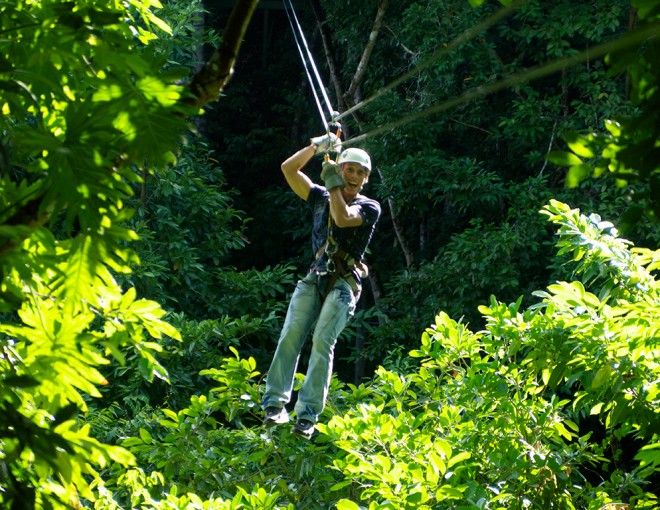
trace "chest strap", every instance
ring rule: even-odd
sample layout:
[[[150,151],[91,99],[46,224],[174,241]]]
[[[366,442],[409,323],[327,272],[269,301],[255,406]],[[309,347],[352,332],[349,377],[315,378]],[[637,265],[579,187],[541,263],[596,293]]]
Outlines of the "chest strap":
[[[319,249],[316,255],[317,261],[325,251],[328,257],[326,269],[331,276],[325,289],[323,296],[327,295],[331,291],[337,280],[341,277],[347,281],[356,294],[359,289],[360,276],[358,270],[356,270],[356,261],[349,253],[339,247],[332,235],[334,222],[331,215],[330,211],[328,211],[328,217],[327,238],[325,242]]]

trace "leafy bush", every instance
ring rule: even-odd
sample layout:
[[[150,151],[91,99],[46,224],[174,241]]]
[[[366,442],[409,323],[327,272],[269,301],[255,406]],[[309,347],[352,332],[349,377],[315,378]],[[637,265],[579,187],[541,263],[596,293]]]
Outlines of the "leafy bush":
[[[243,505],[225,508],[309,508],[330,507],[337,497],[326,489],[336,482],[338,475],[328,468],[334,450],[327,445],[302,444],[287,431],[268,432],[260,428],[260,387],[256,379],[258,375],[255,359],[240,359],[237,349],[232,348],[233,357],[226,358],[218,368],[201,371],[201,375],[210,377],[216,384],[207,395],[193,397],[187,407],[178,412],[168,409],[147,411],[134,422],[138,427],[128,431],[121,444],[132,452],[142,470],[137,474],[143,482],[127,487],[126,477],[135,475],[135,471],[115,466],[108,474],[106,505],[109,501],[121,507],[140,504],[145,508],[161,508],[161,501],[171,500],[173,495],[190,493],[203,500],[217,495]],[[256,492],[268,497],[268,503],[248,499],[247,495]],[[155,484],[143,483],[154,479],[160,481]]]
[[[131,205],[137,210],[131,225],[139,237],[135,249],[140,259],[140,265],[135,268],[129,280],[143,294],[162,303],[166,307],[196,318],[206,318],[217,309],[217,296],[223,292],[208,275],[225,268],[229,253],[244,247],[243,232],[247,221],[242,212],[234,208],[235,191],[226,190],[225,178],[205,145],[198,141],[194,145],[184,147],[175,167],[170,167],[156,176],[147,176]]]
[[[402,374],[381,369],[369,389],[353,388],[363,396],[354,400],[355,407],[320,427],[344,453],[335,457],[333,464],[359,492],[355,501],[366,500],[371,508],[597,508],[615,500],[641,508],[656,508],[659,496],[650,487],[658,479],[659,377],[657,337],[660,287],[651,272],[658,269],[657,253],[647,249],[629,250],[608,224],[596,216],[586,217],[554,200],[543,210],[559,227],[559,249],[570,254],[581,280],[550,285],[547,291],[536,293],[544,300],[522,311],[521,299],[509,306],[492,298],[490,306],[479,307],[487,322],[486,330],[474,333],[442,312],[422,337],[421,346],[410,354],[422,361],[418,371]],[[611,446],[622,442],[634,452],[625,463]],[[338,508],[359,508],[348,502]]]
[[[652,274],[659,268],[657,251],[633,248],[617,235],[611,224],[592,214],[588,217],[558,201],[551,201],[542,211],[558,227],[558,250],[568,257],[579,280],[558,282],[534,294],[542,299],[524,310],[521,298],[508,305],[492,297],[488,306],[480,306],[486,328],[474,332],[442,311],[423,335],[410,361],[379,368],[373,380],[358,386],[333,380],[327,407],[318,426],[321,433],[311,444],[295,438],[285,429],[266,431],[260,427],[259,399],[262,388],[254,359],[241,359],[237,350],[217,368],[201,372],[215,381],[215,387],[180,411],[154,410],[127,433],[122,443],[135,455],[142,470],[115,469],[105,491],[117,500],[159,509],[165,500],[182,509],[201,501],[207,506],[236,504],[235,508],[439,509],[444,508],[563,508],[598,510],[611,503],[642,509],[658,507],[657,480],[660,473],[659,416],[658,316],[660,305],[660,287]],[[128,488],[128,478],[143,480]],[[257,495],[268,502],[256,504]]]

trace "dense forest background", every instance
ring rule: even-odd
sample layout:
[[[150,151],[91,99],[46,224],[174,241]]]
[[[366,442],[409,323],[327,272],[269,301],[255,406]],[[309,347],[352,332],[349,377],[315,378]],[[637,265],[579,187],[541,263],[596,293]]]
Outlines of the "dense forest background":
[[[368,260],[373,277],[360,305],[371,313],[363,326],[378,329],[373,342],[358,353],[353,346],[363,344],[358,336],[343,344],[345,356],[369,360],[373,370],[393,347],[412,347],[439,309],[480,329],[484,321],[476,308],[494,294],[508,303],[570,273],[557,262],[552,231],[538,211],[553,196],[585,211],[597,213],[624,228],[620,219],[631,203],[631,189],[621,190],[594,180],[572,189],[565,188],[565,169],[545,160],[549,152],[566,147],[562,133],[602,129],[607,118],[631,114],[635,109],[626,95],[626,75],[609,76],[602,59],[588,60],[584,66],[570,67],[531,82],[523,80],[510,88],[371,138],[360,144],[373,153],[377,170],[365,192],[382,202],[385,211]],[[291,264],[299,274],[307,269],[311,257],[306,209],[287,188],[279,172],[279,163],[324,129],[284,6],[277,3],[259,9],[251,23],[232,84],[205,117],[205,133],[230,187],[241,193],[235,204],[251,219],[244,232],[245,246],[229,255],[228,264],[242,271]],[[478,87],[610,39],[635,21],[635,13],[624,2],[599,3],[599,16],[595,20],[591,3],[529,6],[444,56],[437,65],[416,74],[398,88],[344,120],[343,127],[348,139],[405,118]],[[296,12],[334,105],[357,104],[423,62],[442,45],[447,45],[499,11],[502,6],[492,2],[475,11],[461,2],[410,6],[405,3],[387,2],[387,16],[378,34],[363,82],[346,98],[377,14],[375,1],[368,15],[357,3],[325,10],[314,2],[301,2]],[[634,244],[657,247],[657,230],[642,222],[624,233]],[[220,27],[230,8],[221,2],[209,5],[208,22]],[[330,73],[325,54],[331,50],[336,75]],[[318,182],[320,161],[309,169]],[[321,32],[332,40],[324,48]]]
[[[43,0],[0,5],[1,172],[0,503],[6,508],[254,508],[416,509],[421,508],[656,508],[660,492],[659,339],[660,291],[657,283],[660,200],[658,33],[659,4],[650,0],[496,2],[475,0],[302,2],[151,1],[111,2]],[[375,167],[365,193],[381,202],[384,211],[367,259],[371,271],[356,316],[339,341],[329,402],[315,440],[306,444],[283,430],[263,431],[259,406],[261,387],[295,281],[307,270],[311,255],[308,209],[286,186],[278,165],[324,129],[288,18],[295,10],[334,107],[341,113],[360,105],[341,120],[344,139],[371,152]],[[231,80],[215,87],[219,98],[199,95],[200,71],[230,42],[236,43]],[[228,26],[236,12],[247,30],[237,36]],[[318,182],[320,159],[306,169]]]

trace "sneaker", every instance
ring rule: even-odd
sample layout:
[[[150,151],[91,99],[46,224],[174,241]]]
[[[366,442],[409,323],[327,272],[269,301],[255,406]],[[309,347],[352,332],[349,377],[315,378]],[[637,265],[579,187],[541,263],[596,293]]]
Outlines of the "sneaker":
[[[289,415],[285,408],[271,407],[267,407],[265,410],[265,416],[263,422],[264,426],[268,428],[280,424],[284,424],[289,422]]]
[[[292,428],[292,433],[299,436],[303,437],[309,440],[313,434],[314,430],[314,425],[311,421],[303,419],[298,419]]]

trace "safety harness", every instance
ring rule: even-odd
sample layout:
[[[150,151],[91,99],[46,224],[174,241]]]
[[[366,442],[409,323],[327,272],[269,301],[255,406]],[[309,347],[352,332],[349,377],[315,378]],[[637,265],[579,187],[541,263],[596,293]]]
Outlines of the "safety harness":
[[[351,287],[355,294],[359,293],[360,288],[359,284],[361,280],[360,275],[356,267],[356,260],[347,252],[340,247],[332,235],[334,222],[329,210],[328,217],[327,238],[324,244],[317,250],[316,257],[317,262],[325,252],[327,254],[328,260],[324,274],[317,272],[318,267],[314,264],[311,269],[319,274],[323,275],[327,273],[330,277],[325,289],[321,294],[324,297],[330,292],[339,278],[344,278]]]

